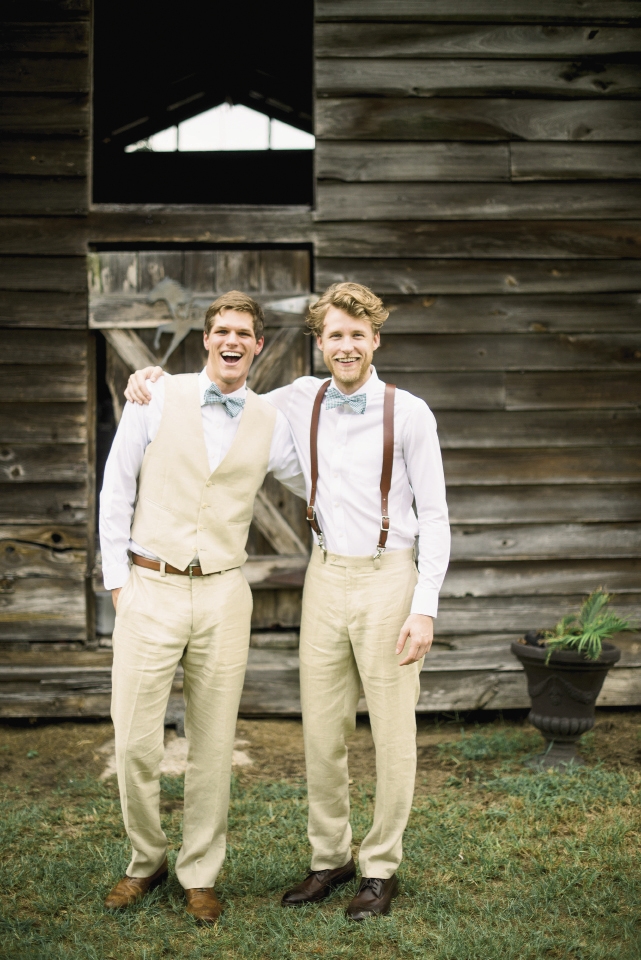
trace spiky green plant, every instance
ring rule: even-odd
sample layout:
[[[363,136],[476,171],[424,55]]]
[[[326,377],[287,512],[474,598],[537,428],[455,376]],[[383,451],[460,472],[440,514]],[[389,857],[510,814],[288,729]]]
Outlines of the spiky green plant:
[[[598,660],[601,654],[603,642],[610,639],[614,634],[623,631],[633,629],[629,621],[623,619],[606,609],[612,596],[600,588],[591,593],[584,602],[578,614],[572,614],[562,617],[553,630],[544,632],[544,641],[547,651],[546,664],[555,650],[574,650],[591,660]]]

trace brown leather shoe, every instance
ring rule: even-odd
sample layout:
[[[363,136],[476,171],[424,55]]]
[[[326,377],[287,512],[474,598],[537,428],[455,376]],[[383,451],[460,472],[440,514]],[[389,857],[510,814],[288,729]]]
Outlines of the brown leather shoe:
[[[362,878],[359,890],[346,909],[347,917],[358,922],[375,916],[389,913],[392,899],[399,893],[398,879],[394,875],[386,880],[375,878]]]
[[[304,881],[284,894],[281,901],[281,906],[301,906],[308,903],[315,903],[324,900],[335,888],[352,880],[355,876],[355,865],[352,858],[344,867],[310,872]]]
[[[217,922],[223,912],[223,908],[215,893],[214,888],[191,888],[185,890],[187,905],[186,909],[199,923],[212,924]]]
[[[168,864],[166,859],[152,876],[145,878],[133,878],[126,875],[115,885],[106,898],[104,904],[105,908],[111,910],[123,909],[133,904],[139,900],[148,892],[163,882],[168,877]]]

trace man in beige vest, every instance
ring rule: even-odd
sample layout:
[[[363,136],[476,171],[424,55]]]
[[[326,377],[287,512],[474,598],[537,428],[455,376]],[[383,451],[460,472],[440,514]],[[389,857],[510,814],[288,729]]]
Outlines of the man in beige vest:
[[[364,689],[376,750],[377,786],[373,824],[359,846],[361,883],[346,912],[355,921],[387,913],[399,889],[396,873],[402,857],[402,839],[411,809],[416,766],[416,710],[423,657],[431,646],[439,592],[448,565],[450,538],[443,472],[434,416],[423,400],[380,380],[371,362],[388,312],[373,291],[357,283],[344,282],[332,285],[310,309],[308,323],[332,377],[331,382],[306,376],[266,396],[289,421],[307,484],[310,519],[316,543],[306,575],[300,638],[301,694],[309,802],[308,832],[312,849],[311,872],[283,896],[282,905],[289,908],[320,901],[356,875],[352,854],[346,737],[354,730],[361,685]],[[129,380],[128,398],[145,403],[144,378],[162,373],[149,368]],[[418,571],[413,553],[418,535]]]
[[[241,569],[256,494],[268,471],[301,496],[305,490],[290,429],[283,415],[244,386],[251,363],[263,346],[263,313],[258,303],[234,290],[215,301],[206,313],[204,342],[209,357],[202,373],[163,378],[154,385],[149,406],[126,405],[106,467],[100,502],[100,529],[105,587],[112,590],[115,608],[112,713],[115,731],[117,771],[124,822],[133,850],[127,871],[105,900],[106,908],[119,909],[134,902],[167,877],[167,842],[159,816],[159,770],[163,752],[164,717],[175,671],[180,662],[184,669],[185,731],[189,746],[185,785],[183,843],[176,862],[176,874],[186,893],[188,912],[203,922],[215,922],[223,911],[213,888],[224,858],[231,764],[236,720],[247,660],[252,602],[250,589]]]

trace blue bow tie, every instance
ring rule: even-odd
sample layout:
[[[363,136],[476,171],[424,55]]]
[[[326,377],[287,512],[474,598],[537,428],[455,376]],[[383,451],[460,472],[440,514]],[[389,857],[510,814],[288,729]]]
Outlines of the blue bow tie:
[[[364,414],[366,407],[367,397],[365,393],[346,396],[333,386],[329,386],[325,396],[326,397],[325,404],[326,409],[332,409],[339,406],[348,405],[358,414]]]
[[[228,396],[223,394],[215,383],[211,383],[205,392],[203,401],[203,405],[216,404],[222,404],[228,416],[235,417],[241,412],[245,405],[245,399],[237,397]]]

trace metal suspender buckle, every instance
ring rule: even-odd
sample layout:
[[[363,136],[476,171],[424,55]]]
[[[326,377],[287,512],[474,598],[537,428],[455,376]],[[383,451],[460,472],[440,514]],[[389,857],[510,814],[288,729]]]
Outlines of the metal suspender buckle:
[[[389,516],[382,516],[381,520],[380,529],[384,531],[389,532],[390,526],[390,520]]]

